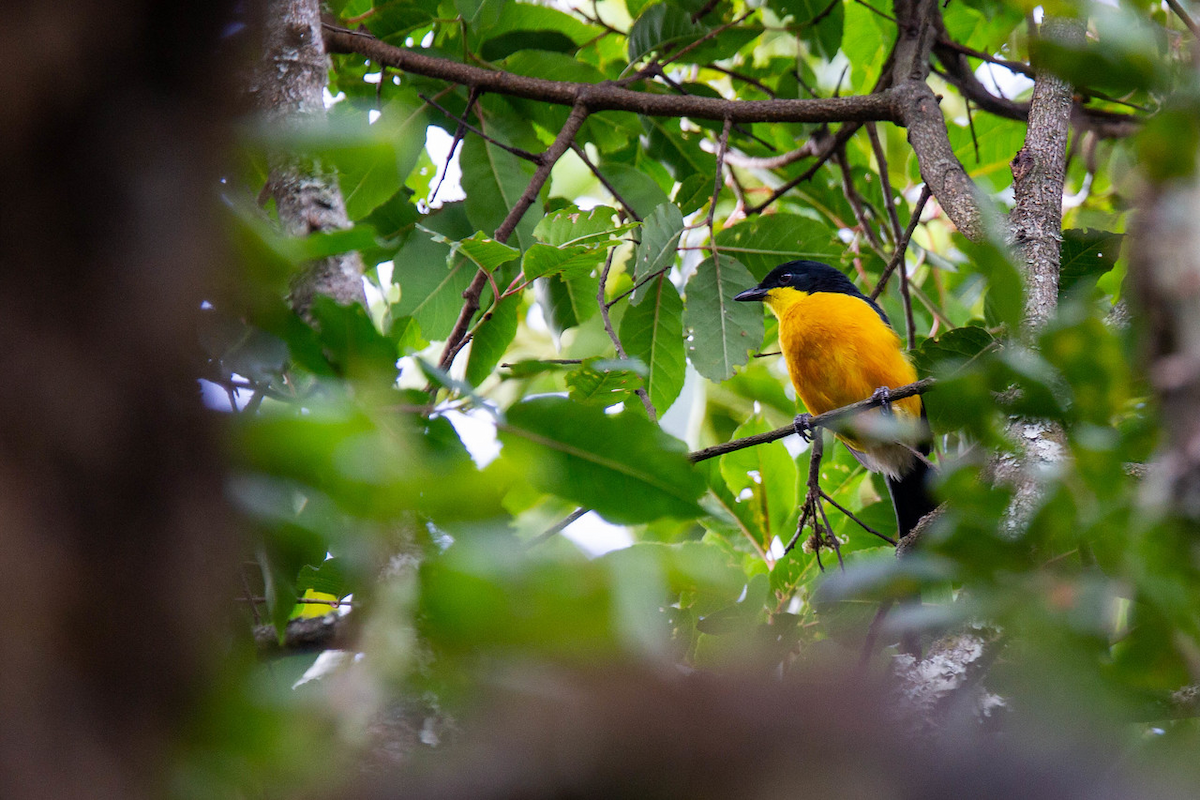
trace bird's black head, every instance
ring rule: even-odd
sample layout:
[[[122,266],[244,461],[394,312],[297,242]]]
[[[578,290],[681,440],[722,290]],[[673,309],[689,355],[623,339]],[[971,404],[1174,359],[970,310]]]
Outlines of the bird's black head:
[[[780,303],[786,305],[787,301],[779,294],[772,295],[772,290],[793,289],[805,294],[826,293],[839,293],[861,298],[870,305],[886,323],[887,317],[876,304],[862,294],[848,277],[838,270],[824,263],[807,260],[796,260],[781,265],[775,268],[755,287],[746,290],[733,297],[738,301],[765,301],[778,313]]]

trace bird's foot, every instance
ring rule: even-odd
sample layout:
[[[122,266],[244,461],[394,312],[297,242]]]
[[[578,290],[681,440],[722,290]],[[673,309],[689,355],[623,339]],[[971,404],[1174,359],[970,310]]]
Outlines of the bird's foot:
[[[795,431],[805,442],[812,443],[813,437],[812,414],[805,412],[796,416],[793,423]]]
[[[892,407],[891,392],[889,387],[884,386],[876,389],[871,396],[872,400],[878,403],[883,413],[888,415],[892,414]]]

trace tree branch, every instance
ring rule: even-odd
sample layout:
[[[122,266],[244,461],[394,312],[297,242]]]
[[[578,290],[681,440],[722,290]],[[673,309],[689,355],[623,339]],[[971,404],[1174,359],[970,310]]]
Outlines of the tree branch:
[[[1025,143],[1012,162],[1015,204],[1009,219],[1008,240],[1015,250],[1024,269],[1026,292],[1024,333],[1032,333],[1044,326],[1057,308],[1063,190],[1066,170],[1066,154],[1072,98],[1072,86],[1049,71],[1039,69],[1030,107],[1029,124]],[[1047,17],[1042,26],[1042,37],[1083,43],[1083,22]]]
[[[689,461],[695,463],[748,447],[776,441],[796,432],[793,424],[772,431],[726,442],[691,452],[688,456]],[[812,417],[809,422],[813,428],[827,428],[835,430],[848,418],[880,406],[881,399],[873,397]],[[926,378],[917,382],[890,390],[889,397],[892,402],[926,392],[936,384],[936,379]]]
[[[327,58],[323,42],[319,3],[315,0],[272,0],[266,15],[264,51],[253,92],[268,121],[294,129],[325,118],[323,91],[327,82]],[[317,163],[306,163],[295,155],[275,153],[270,157],[271,173],[268,184],[274,197],[280,222],[289,234],[300,238],[316,232],[351,228],[336,174]],[[292,282],[290,300],[293,308],[304,315],[317,295],[325,295],[343,304],[367,303],[362,283],[363,263],[357,250],[310,262]]]
[[[390,45],[367,34],[325,24],[325,41],[330,52],[360,54],[382,65],[487,91],[546,102],[573,106],[584,99],[590,111],[620,110],[653,116],[682,116],[719,121],[729,118],[733,122],[812,122],[877,120],[897,121],[896,108],[893,97],[887,93],[835,98],[734,101],[706,97],[656,94],[625,89],[608,82],[597,84],[577,83],[536,78],[473,66]]]
[[[521,219],[531,206],[548,179],[555,164],[567,151],[590,112],[587,106],[581,102],[574,105],[566,122],[553,143],[539,158],[539,165],[525,190],[495,232],[494,239],[504,244],[515,230]],[[438,366],[443,370],[448,370],[456,355],[466,343],[466,332],[475,313],[479,310],[482,291],[489,279],[489,273],[481,268],[463,294],[465,303],[446,343]]]

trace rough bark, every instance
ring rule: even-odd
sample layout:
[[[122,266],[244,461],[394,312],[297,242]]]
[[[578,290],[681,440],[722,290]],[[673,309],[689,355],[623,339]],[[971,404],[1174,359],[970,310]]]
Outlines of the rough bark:
[[[1023,273],[1026,298],[1020,337],[1030,341],[1057,311],[1063,190],[1065,178],[1067,144],[1072,106],[1072,86],[1056,75],[1040,68],[1036,74],[1025,143],[1012,162],[1015,206],[1010,216],[1006,238]],[[999,454],[991,464],[994,480],[1013,487],[1015,494],[1007,511],[1005,529],[1016,536],[1040,504],[1044,482],[1066,455],[1065,437],[1060,425],[1044,420],[1012,419],[1008,426],[1009,437],[1017,444],[1017,452]],[[1039,35],[1062,41],[1077,41],[1083,38],[1083,21],[1046,17]]]
[[[232,2],[59,2],[14,6],[0,33],[7,68],[0,72],[0,159],[5,165],[0,221],[6,259],[0,277],[0,490],[0,555],[7,598],[0,625],[0,797],[147,798],[168,795],[168,768],[223,650],[214,598],[232,596],[236,562],[214,428],[200,410],[195,379],[195,323],[208,277],[225,259],[215,212],[216,160],[238,39],[221,37]]]
[[[252,92],[267,121],[281,131],[302,129],[324,123],[325,116],[323,92],[327,82],[328,66],[318,0],[269,0],[264,23],[264,46],[262,62]],[[296,236],[351,227],[336,173],[316,161],[279,153],[272,156],[269,184],[280,221],[289,234]],[[362,280],[364,266],[360,255],[353,251],[308,263],[293,281],[290,298],[293,308],[305,314],[316,296],[328,296],[343,304],[366,303]]]
[[[1015,204],[1009,220],[1008,240],[1023,267],[1026,299],[1023,329],[1026,334],[1035,333],[1052,317],[1057,307],[1063,190],[1066,167],[1066,152],[1072,106],[1072,86],[1064,80],[1045,69],[1038,69],[1029,112],[1028,130],[1025,143],[1012,162]],[[1084,35],[1083,21],[1047,17],[1041,27],[1041,37],[1066,43],[1081,43]]]

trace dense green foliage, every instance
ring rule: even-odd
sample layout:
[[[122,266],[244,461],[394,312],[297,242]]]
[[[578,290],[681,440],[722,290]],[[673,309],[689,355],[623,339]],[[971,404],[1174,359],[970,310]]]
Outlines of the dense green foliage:
[[[328,127],[286,143],[338,171],[354,229],[291,241],[255,203],[276,133],[249,132],[225,190],[244,277],[214,304],[206,342],[216,370],[261,396],[233,420],[238,464],[230,491],[255,525],[253,587],[281,632],[307,589],[353,599],[353,616],[369,620],[363,668],[389,686],[435,690],[451,706],[505,661],[647,659],[721,670],[752,664],[789,673],[832,658],[855,663],[880,599],[921,588],[926,604],[906,620],[930,634],[979,619],[1002,627],[1008,644],[986,682],[1018,707],[1116,727],[1137,742],[1169,692],[1198,678],[1200,586],[1193,529],[1140,500],[1137,464],[1152,458],[1159,422],[1136,352],[1137,330],[1107,326],[1105,316],[1123,296],[1128,257],[1122,242],[1140,175],[1160,181],[1191,173],[1198,85],[1188,68],[1188,30],[1156,2],[1085,6],[1094,36],[1080,51],[1046,45],[1040,57],[1072,79],[1090,107],[1152,119],[1127,139],[1072,135],[1059,314],[1034,340],[1020,341],[1021,273],[997,245],[967,242],[931,200],[906,255],[919,371],[942,379],[926,399],[937,440],[938,494],[951,504],[913,558],[894,559],[892,547],[827,504],[840,552],[799,541],[791,551],[808,471],[807,447],[794,437],[692,465],[686,451],[789,424],[798,409],[776,348],[774,319],[730,298],[785,260],[808,257],[837,265],[870,292],[896,246],[883,195],[893,186],[904,228],[919,194],[919,167],[900,127],[879,122],[886,175],[864,129],[837,156],[756,214],[752,209],[813,164],[811,157],[771,169],[749,159],[775,157],[831,132],[819,124],[733,124],[721,181],[716,175],[721,123],[610,111],[593,114],[506,244],[492,238],[536,168],[506,148],[543,152],[565,124],[569,107],[470,90],[343,55],[334,56]],[[897,29],[886,11],[856,0],[710,4],[605,0],[570,11],[506,0],[348,0],[328,4],[338,18],[391,44],[523,75],[584,82],[623,79],[653,58],[669,64],[631,89],[750,100],[868,94],[884,70]],[[1014,448],[1004,433],[1010,414],[1062,423],[1067,453],[1045,480],[1044,500],[1023,529],[1004,523],[1011,492],[981,474],[990,454]],[[972,178],[1003,207],[1026,123],[982,112],[934,74],[955,152]],[[286,281],[305,258],[358,248],[369,263],[370,310],[318,303],[311,327],[286,308]],[[1017,62],[1031,58],[1025,6],[1006,0],[951,0],[942,11],[948,41]],[[324,740],[308,702],[247,686],[263,726],[252,756],[264,771],[301,769],[285,751]],[[877,531],[894,537],[895,523],[883,484],[829,438],[819,477],[826,493]],[[551,528],[580,507],[626,529],[633,545],[594,558]],[[470,342],[447,371],[436,367],[478,269],[489,273]],[[428,127],[456,140],[463,200],[425,148]],[[1143,755],[1192,739],[1194,725],[1180,721],[1141,745]],[[895,275],[879,301],[903,336],[906,314]],[[395,553],[420,554],[415,575],[387,567]],[[496,433],[498,457],[470,453]],[[298,675],[313,656],[286,660]],[[1030,82],[1004,84],[1028,99]]]

